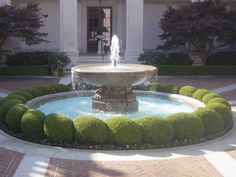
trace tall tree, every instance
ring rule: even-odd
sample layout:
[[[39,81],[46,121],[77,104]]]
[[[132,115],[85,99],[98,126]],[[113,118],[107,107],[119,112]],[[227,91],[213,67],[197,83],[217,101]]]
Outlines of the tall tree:
[[[189,4],[178,9],[176,9],[168,6],[168,10],[164,13],[163,17],[160,22],[160,26],[164,33],[159,36],[164,41],[164,45],[158,47],[166,50],[173,49],[177,48],[187,43],[194,47],[199,54],[202,60],[202,63],[205,64],[208,57],[212,50],[223,46],[235,44],[236,40],[236,11],[228,11],[225,4],[224,4],[219,0],[206,0],[204,1],[200,1],[189,3]]]
[[[41,32],[39,30],[43,25],[44,27],[43,19],[47,17],[47,15],[42,14],[40,9],[37,4],[30,4],[25,7],[21,8],[17,8],[12,6],[8,6],[8,5],[0,7],[0,49],[2,48],[7,38],[12,36],[21,38],[23,42],[24,41],[29,45],[42,43],[43,42],[49,42],[43,37],[47,37],[47,33]]]

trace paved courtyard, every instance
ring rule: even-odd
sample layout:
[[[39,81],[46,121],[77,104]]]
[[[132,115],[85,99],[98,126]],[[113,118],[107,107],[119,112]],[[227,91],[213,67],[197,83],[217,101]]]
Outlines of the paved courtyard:
[[[178,148],[174,148],[153,150],[125,151],[95,151],[68,149],[38,145],[22,141],[9,136],[0,131],[0,177],[9,177],[13,176],[18,177],[81,177],[119,176],[146,177],[216,177],[220,176],[231,177],[236,177],[236,129],[235,125],[231,132],[222,137],[207,143]],[[236,119],[236,76],[215,76],[203,77],[177,76],[169,77],[167,76],[157,77],[157,81],[162,84],[192,85],[196,87],[201,87],[209,89],[221,94],[224,97],[232,104],[234,113],[234,119]],[[70,76],[61,79],[52,77],[0,77],[0,97],[6,95],[12,91],[29,86],[41,84],[62,83],[66,83],[70,82]]]

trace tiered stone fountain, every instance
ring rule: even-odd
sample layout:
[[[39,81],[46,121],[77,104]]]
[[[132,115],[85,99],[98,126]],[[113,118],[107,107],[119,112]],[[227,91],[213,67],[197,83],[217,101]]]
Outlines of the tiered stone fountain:
[[[100,87],[100,88],[95,91],[93,96],[92,103],[93,111],[114,112],[128,113],[129,112],[138,111],[138,102],[135,95],[131,89],[133,85],[137,85],[143,82],[152,78],[157,72],[157,68],[152,66],[137,64],[119,64],[119,41],[116,35],[112,39],[111,52],[111,56],[112,64],[95,64],[81,65],[72,67],[72,82],[81,83],[86,83],[94,85]]]

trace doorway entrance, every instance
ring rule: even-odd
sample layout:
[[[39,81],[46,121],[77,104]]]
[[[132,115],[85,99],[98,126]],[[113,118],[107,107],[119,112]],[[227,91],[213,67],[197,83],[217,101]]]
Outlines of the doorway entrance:
[[[87,51],[91,53],[96,53],[98,49],[98,45],[99,37],[102,38],[103,42],[104,50],[104,54],[106,54],[109,50],[111,44],[112,24],[112,8],[110,7],[88,7],[87,12],[88,23],[87,38]]]

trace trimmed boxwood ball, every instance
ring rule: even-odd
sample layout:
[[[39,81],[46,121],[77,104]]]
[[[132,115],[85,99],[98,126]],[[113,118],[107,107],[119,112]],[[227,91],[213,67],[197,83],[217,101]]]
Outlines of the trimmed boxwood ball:
[[[177,86],[172,84],[170,84],[164,87],[167,87],[165,88],[166,92],[171,93],[178,94],[180,89],[181,88]]]
[[[147,88],[149,91],[165,92],[166,91],[165,86],[155,83],[152,83],[148,85]]]
[[[26,100],[23,96],[19,95],[10,94],[9,96],[5,97],[2,101],[2,103],[7,101],[11,99],[16,99],[22,101],[23,104],[24,102],[25,104]]]
[[[123,146],[129,145],[140,144],[142,139],[142,132],[141,128],[137,123],[130,119],[126,117],[114,117],[107,119],[106,122],[110,130],[111,135],[109,135],[110,138],[114,138],[116,144]]]
[[[57,92],[56,91],[53,87],[44,85],[40,86],[36,86],[34,87],[42,91],[44,95],[48,94],[52,94]]]
[[[8,126],[9,127],[13,129],[18,132],[22,131],[21,130],[21,121],[22,117],[24,114],[28,109],[25,105],[21,104],[18,104],[10,108],[6,116],[6,120],[5,121]]]
[[[73,122],[74,122],[75,132],[75,136],[77,140],[87,144],[91,143],[92,144],[100,144],[104,143],[107,139],[107,130],[108,128],[106,124],[101,120],[95,117],[91,116],[79,116],[81,117],[77,117]]]
[[[213,135],[220,132],[224,129],[224,123],[223,119],[221,115],[215,111],[208,108],[202,108],[204,109],[199,109],[194,112],[194,114],[198,116],[202,120],[204,128],[204,136]]]
[[[38,89],[33,87],[34,88],[25,89],[24,91],[28,92],[35,98],[43,95],[43,92],[42,91]]]
[[[184,86],[180,88],[179,93],[181,95],[191,97],[193,94],[197,89],[195,87],[189,86]]]
[[[171,124],[166,120],[157,116],[150,116],[142,118],[136,120],[137,123],[141,126],[143,133],[143,140],[145,143],[149,143],[158,145],[167,143],[171,141],[173,137],[174,133],[174,130]]]
[[[209,104],[208,103],[207,108],[209,108],[215,111],[221,115],[224,121],[224,127],[227,128],[231,128],[233,125],[233,115],[230,109],[226,105],[219,103],[211,103],[213,104]]]
[[[140,85],[133,86],[132,89],[135,90],[147,90],[147,88],[148,90],[147,85],[143,84],[138,84]]]
[[[55,84],[50,86],[56,90],[56,92],[68,92],[72,90],[72,87],[68,86],[69,85],[59,84]]]
[[[191,113],[176,113],[166,117],[166,119],[170,122],[174,129],[174,139],[181,140],[189,139],[193,139],[201,137],[203,135],[204,131],[203,123],[199,117]]]
[[[223,104],[229,107],[230,110],[231,108],[231,107],[227,100],[223,99],[225,98],[215,97],[217,98],[214,98],[207,102],[209,103],[206,104],[219,103]]]
[[[11,99],[3,103],[0,107],[0,122],[5,122],[6,117],[7,113],[12,106],[13,108],[13,106],[18,104],[22,104],[22,101],[14,99]]]
[[[21,90],[22,91],[17,91],[10,94],[11,95],[19,95],[25,98],[27,101],[33,99],[33,95],[31,93]]]
[[[207,94],[202,98],[202,103],[203,101],[206,105],[211,99],[218,98],[221,96],[219,94],[212,92],[211,92]]]
[[[198,99],[196,100],[202,101],[202,99],[206,94],[210,93],[210,91],[206,89],[198,89],[193,93],[192,97],[195,99]]]
[[[35,140],[39,140],[45,137],[44,131],[43,129],[43,125],[45,118],[45,114],[37,110],[33,109],[28,109],[30,110],[26,111],[22,117],[21,122],[21,128],[23,135],[26,139]]]
[[[44,122],[44,130],[47,137],[49,139],[54,142],[68,142],[68,143],[72,142],[73,138],[74,125],[73,124],[72,120],[67,117],[67,116],[63,114],[58,114],[54,113],[54,114],[48,114]]]

